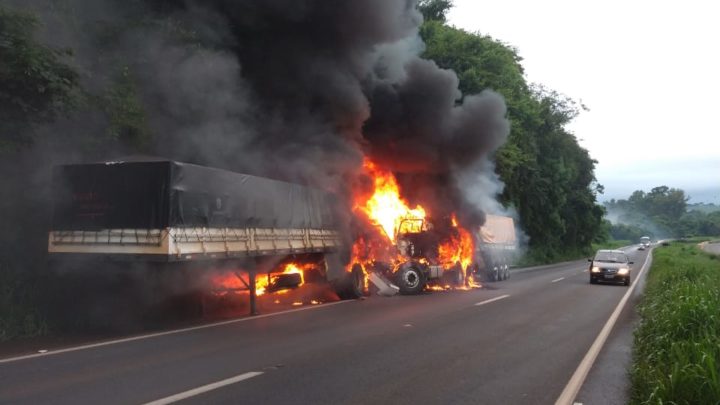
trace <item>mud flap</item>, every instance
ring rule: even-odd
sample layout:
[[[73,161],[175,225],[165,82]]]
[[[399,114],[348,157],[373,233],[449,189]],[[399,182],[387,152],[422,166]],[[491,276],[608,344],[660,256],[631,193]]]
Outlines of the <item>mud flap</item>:
[[[392,296],[396,295],[399,291],[399,287],[395,285],[386,278],[380,274],[373,272],[369,272],[369,279],[378,289],[377,294],[383,296]]]

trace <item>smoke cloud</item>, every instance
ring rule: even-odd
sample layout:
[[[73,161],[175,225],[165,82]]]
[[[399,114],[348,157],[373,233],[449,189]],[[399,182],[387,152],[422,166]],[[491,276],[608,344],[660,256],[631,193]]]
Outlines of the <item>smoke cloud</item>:
[[[175,159],[308,184],[337,193],[349,215],[351,191],[361,180],[362,161],[365,156],[396,173],[406,199],[428,206],[438,217],[460,211],[460,220],[469,226],[483,223],[484,213],[500,211],[494,197],[503,189],[491,162],[492,153],[505,142],[509,129],[503,97],[489,90],[475,95],[461,95],[456,74],[420,57],[424,46],[417,32],[423,20],[414,0],[261,0],[235,1],[147,0],[141,1],[97,0],[90,6],[83,0],[35,0],[15,3],[38,11],[46,25],[46,37],[55,45],[76,49],[75,62],[84,74],[85,86],[91,90],[106,87],[113,76],[99,73],[118,71],[120,65],[136,83],[153,141],[145,151]],[[108,118],[101,116],[75,123],[82,133],[105,132]],[[107,31],[112,40],[101,43],[93,33]],[[119,147],[108,148],[108,158],[119,152]]]

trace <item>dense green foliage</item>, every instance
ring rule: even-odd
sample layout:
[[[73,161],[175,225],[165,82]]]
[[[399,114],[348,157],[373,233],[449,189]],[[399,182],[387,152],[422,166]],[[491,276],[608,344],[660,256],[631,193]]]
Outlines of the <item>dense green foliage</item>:
[[[720,235],[720,211],[690,209],[687,203],[687,198],[683,190],[662,186],[653,188],[650,192],[636,191],[627,199],[611,200],[605,203],[605,207],[610,215],[616,220],[610,231],[613,238],[636,240],[643,235],[654,236],[658,238],[671,237],[681,237],[693,235],[715,236]]]
[[[444,22],[446,21],[446,14],[449,9],[452,8],[453,3],[452,0],[421,0],[418,5],[419,9],[423,15],[425,21],[431,21],[429,20]]]
[[[520,58],[514,49],[489,37],[471,33],[445,25],[437,20],[426,21],[420,32],[427,46],[424,56],[442,67],[454,70],[460,79],[460,87],[464,94],[472,94],[489,88],[505,96],[512,128],[508,143],[498,151],[496,158],[497,171],[506,186],[500,200],[504,205],[518,211],[521,226],[529,237],[531,262],[544,262],[576,256],[588,252],[592,242],[605,240],[607,233],[602,219],[604,211],[596,202],[596,196],[603,189],[595,183],[594,170],[595,162],[565,127],[578,113],[578,107],[572,100],[542,88],[529,86],[524,77]]]
[[[720,397],[720,318],[717,313],[720,306],[720,258],[701,252],[694,244],[674,243],[671,247],[656,249],[654,255],[640,312],[641,320],[635,335],[633,366],[631,370],[632,382],[631,404],[717,404]]]
[[[62,61],[63,57],[70,55],[70,51],[63,51],[50,48],[35,41],[33,36],[38,26],[38,20],[32,15],[8,10],[0,7],[0,152],[11,150],[30,143],[33,130],[33,125],[52,121],[59,115],[72,109],[77,103],[79,97],[77,93],[79,74],[70,66]]]

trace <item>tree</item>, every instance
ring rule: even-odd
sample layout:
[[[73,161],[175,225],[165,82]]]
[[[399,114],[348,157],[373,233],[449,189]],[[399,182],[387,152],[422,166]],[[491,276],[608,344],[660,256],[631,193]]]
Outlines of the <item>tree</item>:
[[[438,21],[443,23],[446,22],[446,15],[449,10],[453,7],[453,0],[421,0],[418,5],[418,8],[423,15],[425,21]]]
[[[434,60],[441,67],[451,69],[458,74],[462,94],[474,94],[486,89],[491,89],[505,96],[511,128],[509,140],[495,155],[496,170],[505,185],[500,201],[506,206],[511,206],[518,212],[521,225],[530,238],[531,254],[543,261],[587,251],[594,240],[601,240],[607,236],[608,226],[603,225],[603,208],[596,203],[596,197],[603,187],[596,183],[594,172],[595,162],[565,127],[580,111],[579,105],[569,98],[539,86],[530,87],[525,80],[520,58],[515,49],[491,38],[477,33],[471,33],[444,25],[441,19],[429,19],[421,28],[420,33],[427,46],[423,57]]]
[[[79,99],[79,75],[72,67],[61,60],[70,55],[70,51],[53,49],[37,42],[33,37],[39,24],[36,18],[29,14],[9,10],[0,6],[0,152],[15,149],[32,141],[33,125],[54,120],[57,116],[73,109]]]

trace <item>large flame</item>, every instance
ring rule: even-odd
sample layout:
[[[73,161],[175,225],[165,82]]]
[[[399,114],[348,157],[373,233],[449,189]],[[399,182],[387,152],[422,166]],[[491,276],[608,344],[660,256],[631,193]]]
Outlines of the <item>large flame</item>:
[[[455,229],[457,234],[442,243],[439,247],[439,259],[442,264],[453,265],[457,263],[461,265],[462,269],[466,269],[472,263],[474,247],[473,239],[469,232],[458,225],[457,219],[453,215],[452,220],[452,224]]]
[[[211,279],[212,287],[222,293],[229,291],[240,291],[247,290],[246,282],[249,286],[248,273],[241,270],[237,272],[227,272],[213,275]],[[260,296],[268,293],[268,287],[272,282],[273,278],[280,274],[300,274],[301,282],[298,286],[304,285],[304,276],[303,269],[312,265],[306,265],[292,262],[284,264],[280,267],[279,271],[272,271],[269,276],[264,274],[260,274],[256,275],[256,295]],[[287,290],[280,290],[275,292],[281,294]]]
[[[380,169],[371,161],[366,159],[364,163],[364,167],[368,175],[373,179],[374,185],[374,191],[371,197],[367,201],[356,202],[356,208],[362,211],[369,217],[373,224],[381,227],[388,238],[394,242],[396,237],[397,230],[400,224],[403,219],[424,219],[426,215],[425,210],[419,205],[412,209],[410,209],[406,201],[400,197],[400,189],[394,176],[391,172]]]

